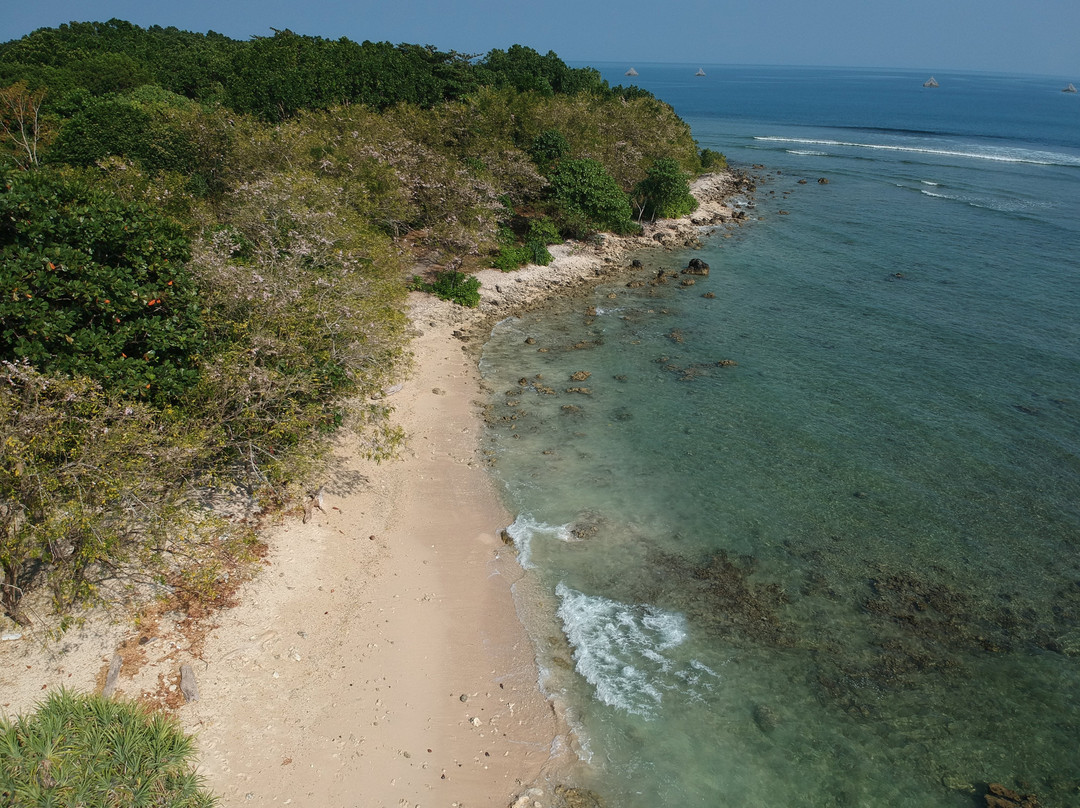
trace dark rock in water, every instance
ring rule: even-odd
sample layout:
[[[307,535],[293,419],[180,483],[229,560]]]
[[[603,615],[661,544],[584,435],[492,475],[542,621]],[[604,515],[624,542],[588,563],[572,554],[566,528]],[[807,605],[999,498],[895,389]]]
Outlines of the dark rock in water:
[[[499,531],[498,535],[503,544],[508,545],[513,545],[514,541],[505,527]]]
[[[643,267],[643,265],[641,261],[637,259],[633,259],[635,260],[632,260],[630,266],[634,268],[639,268]]]
[[[617,381],[623,382],[627,381],[628,377],[624,374],[619,374],[612,377]]]
[[[1039,409],[1028,405],[1021,404],[1013,405],[1016,410],[1025,414],[1035,416],[1039,415]]]
[[[582,370],[574,373],[570,376],[571,380],[580,382],[587,380],[591,376],[590,372]]]
[[[597,314],[597,310],[595,306],[588,306],[585,311],[585,316],[595,317]]]
[[[591,395],[592,393],[591,389],[586,387],[570,387],[565,390],[566,393],[574,393],[586,395]]]
[[[738,363],[734,360],[728,359],[719,360],[716,364],[719,367],[732,367],[737,366]]]
[[[807,180],[805,179],[800,179],[799,181],[798,179],[798,184],[807,184]]]
[[[709,274],[710,268],[708,264],[699,258],[695,258],[690,260],[687,267],[682,272],[682,274],[705,276]]]
[[[823,177],[818,179],[818,184],[829,184],[829,180]]]
[[[702,295],[703,298],[710,299],[714,299],[716,295],[712,292],[707,292]]]
[[[998,783],[989,783],[988,792],[985,797],[987,808],[1039,808],[1039,803],[1035,794],[1026,794],[1022,795]]]
[[[680,281],[680,286],[687,287],[695,285],[696,281],[692,278],[687,278]]]
[[[581,408],[575,405],[570,404],[566,404],[561,407],[562,412],[565,414],[577,414],[581,412]]]
[[[535,339],[531,337],[529,337],[525,339],[525,344],[530,345],[532,345],[536,343]]]
[[[781,722],[779,714],[772,708],[764,704],[756,704],[753,709],[753,719],[755,723],[762,732],[769,735]]]
[[[606,808],[605,804],[598,794],[588,789],[560,785],[556,787],[555,794],[561,801],[561,806],[568,808]]]

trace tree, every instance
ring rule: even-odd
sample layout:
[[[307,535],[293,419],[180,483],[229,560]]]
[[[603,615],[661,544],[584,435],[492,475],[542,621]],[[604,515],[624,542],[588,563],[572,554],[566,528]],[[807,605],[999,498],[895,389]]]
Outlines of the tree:
[[[42,136],[41,107],[47,91],[42,87],[31,92],[23,80],[0,90],[0,130],[4,140],[14,148],[16,163],[23,169],[38,165],[38,146]]]
[[[550,176],[553,199],[559,212],[563,229],[574,236],[580,237],[592,229],[606,230],[615,233],[630,233],[638,228],[632,220],[629,198],[606,169],[599,161],[589,158],[577,159],[564,159],[557,164]]]
[[[697,201],[690,193],[687,175],[681,170],[677,161],[669,157],[655,159],[647,172],[647,177],[637,184],[633,194],[638,213],[638,220],[645,216],[651,220],[658,218],[676,218],[692,212],[697,208]]]
[[[180,227],[145,204],[124,202],[105,192],[42,170],[11,174],[0,185],[0,359],[27,359],[41,371],[91,377],[114,393],[163,401],[175,399],[197,379],[196,360],[205,343],[199,299],[194,280],[184,265],[191,253]]]

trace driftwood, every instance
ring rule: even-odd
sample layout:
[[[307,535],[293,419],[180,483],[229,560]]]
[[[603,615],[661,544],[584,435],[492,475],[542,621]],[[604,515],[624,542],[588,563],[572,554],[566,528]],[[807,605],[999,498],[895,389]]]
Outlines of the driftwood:
[[[199,701],[199,694],[197,684],[193,670],[190,665],[186,664],[181,666],[180,672],[181,676],[180,681],[180,688],[187,702]]]
[[[321,487],[314,492],[310,492],[306,499],[304,507],[304,514],[302,522],[306,524],[311,519],[313,514],[313,510],[317,508],[321,512],[325,513],[323,506],[323,499],[324,489]]]
[[[102,691],[102,695],[107,698],[111,697],[115,689],[123,661],[119,653],[116,653],[112,658],[104,686]]]

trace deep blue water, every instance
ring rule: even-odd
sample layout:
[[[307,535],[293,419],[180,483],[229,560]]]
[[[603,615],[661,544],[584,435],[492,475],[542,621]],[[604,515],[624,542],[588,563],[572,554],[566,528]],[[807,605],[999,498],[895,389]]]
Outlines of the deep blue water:
[[[547,691],[568,709],[588,782],[618,806],[975,806],[990,782],[1037,795],[1044,806],[1080,804],[1080,97],[1060,92],[1067,79],[938,73],[939,89],[922,88],[926,75],[902,72],[724,66],[638,65],[635,82],[674,106],[700,142],[759,177],[754,198],[741,200],[750,221],[710,231],[703,250],[645,256],[644,280],[701,256],[713,269],[695,285],[606,286],[558,311],[502,322],[486,347],[482,368],[494,392],[491,439],[527,578],[528,610]],[[600,67],[611,84],[626,83],[625,65]]]

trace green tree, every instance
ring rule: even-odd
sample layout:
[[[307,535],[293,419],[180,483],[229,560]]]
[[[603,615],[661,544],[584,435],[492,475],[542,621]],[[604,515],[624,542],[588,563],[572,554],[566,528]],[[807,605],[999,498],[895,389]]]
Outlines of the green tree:
[[[198,292],[184,264],[191,253],[180,227],[142,203],[127,203],[82,182],[40,170],[9,174],[0,186],[0,359],[26,359],[45,372],[92,377],[114,393],[160,400],[175,399],[197,379],[196,361],[205,343]]]
[[[653,220],[660,218],[677,218],[690,213],[697,208],[697,200],[690,194],[688,176],[683,172],[675,159],[668,157],[656,159],[648,169],[646,178],[636,185],[633,195],[638,212],[639,220],[643,217]]]
[[[575,237],[581,237],[591,230],[604,230],[616,233],[631,233],[638,228],[632,220],[629,198],[602,164],[594,158],[564,159],[557,164],[550,175],[552,194],[564,231]]]

